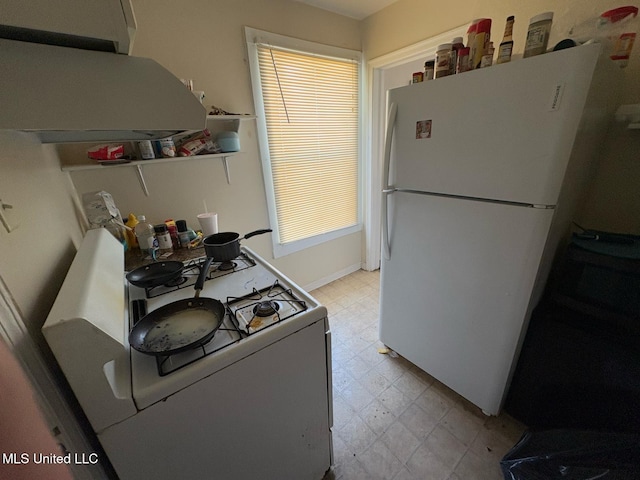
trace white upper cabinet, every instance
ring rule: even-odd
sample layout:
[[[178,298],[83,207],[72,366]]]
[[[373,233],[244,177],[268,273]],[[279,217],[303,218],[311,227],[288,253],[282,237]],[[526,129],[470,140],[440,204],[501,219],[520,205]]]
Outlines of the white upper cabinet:
[[[105,50],[128,55],[132,49],[136,26],[132,7],[129,0],[2,0],[2,14],[0,18],[0,37],[49,43],[99,50]]]

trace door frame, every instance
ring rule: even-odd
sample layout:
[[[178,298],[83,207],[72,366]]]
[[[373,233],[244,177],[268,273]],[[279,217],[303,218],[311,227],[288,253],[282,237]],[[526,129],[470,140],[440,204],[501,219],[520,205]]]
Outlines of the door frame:
[[[368,110],[370,114],[366,116],[369,122],[365,126],[365,155],[370,161],[366,163],[364,188],[365,222],[365,253],[363,265],[364,270],[372,271],[380,268],[381,254],[381,209],[383,180],[382,173],[387,106],[387,91],[385,87],[385,75],[388,70],[419,59],[433,58],[438,45],[449,42],[455,37],[464,36],[471,21],[463,25],[411,45],[367,61],[366,90]]]

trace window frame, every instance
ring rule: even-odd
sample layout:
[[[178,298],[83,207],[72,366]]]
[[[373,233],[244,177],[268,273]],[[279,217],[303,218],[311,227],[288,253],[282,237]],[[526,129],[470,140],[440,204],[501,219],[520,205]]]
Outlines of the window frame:
[[[267,200],[267,207],[272,231],[273,257],[277,258],[315,246],[362,230],[363,206],[363,126],[364,101],[363,97],[364,87],[364,69],[361,52],[344,48],[331,46],[245,27],[245,33],[256,116],[258,142]],[[358,115],[357,162],[358,166],[357,191],[357,221],[355,225],[341,228],[337,230],[282,244],[279,240],[278,222],[275,197],[265,113],[257,50],[258,44],[271,45],[278,48],[300,53],[355,61],[358,65]]]

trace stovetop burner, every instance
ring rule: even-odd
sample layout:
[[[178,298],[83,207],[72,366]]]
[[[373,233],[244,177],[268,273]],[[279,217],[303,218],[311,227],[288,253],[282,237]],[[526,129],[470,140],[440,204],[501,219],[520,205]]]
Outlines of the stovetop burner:
[[[257,305],[253,308],[253,312],[259,317],[265,317],[273,315],[280,309],[279,304],[271,300],[265,300],[267,301],[262,301]]]
[[[217,270],[222,271],[227,271],[235,269],[237,267],[237,263],[236,263],[232,261],[226,261],[228,262],[223,262],[218,266]]]
[[[168,288],[174,287],[177,287],[188,281],[188,278],[184,276],[180,276],[180,277],[173,279],[163,285]]]
[[[295,297],[291,289],[287,289],[276,280],[271,286],[241,297],[227,297],[228,310],[237,325],[242,332],[250,335],[294,316],[307,310],[306,302]]]

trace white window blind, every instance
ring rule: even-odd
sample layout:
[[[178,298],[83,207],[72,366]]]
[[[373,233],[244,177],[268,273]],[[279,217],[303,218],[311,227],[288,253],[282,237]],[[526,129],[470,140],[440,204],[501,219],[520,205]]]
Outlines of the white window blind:
[[[357,61],[326,57],[261,45],[257,45],[259,71],[268,141],[268,148],[279,243],[286,244],[358,224],[358,187],[359,157],[358,146],[359,66]]]

